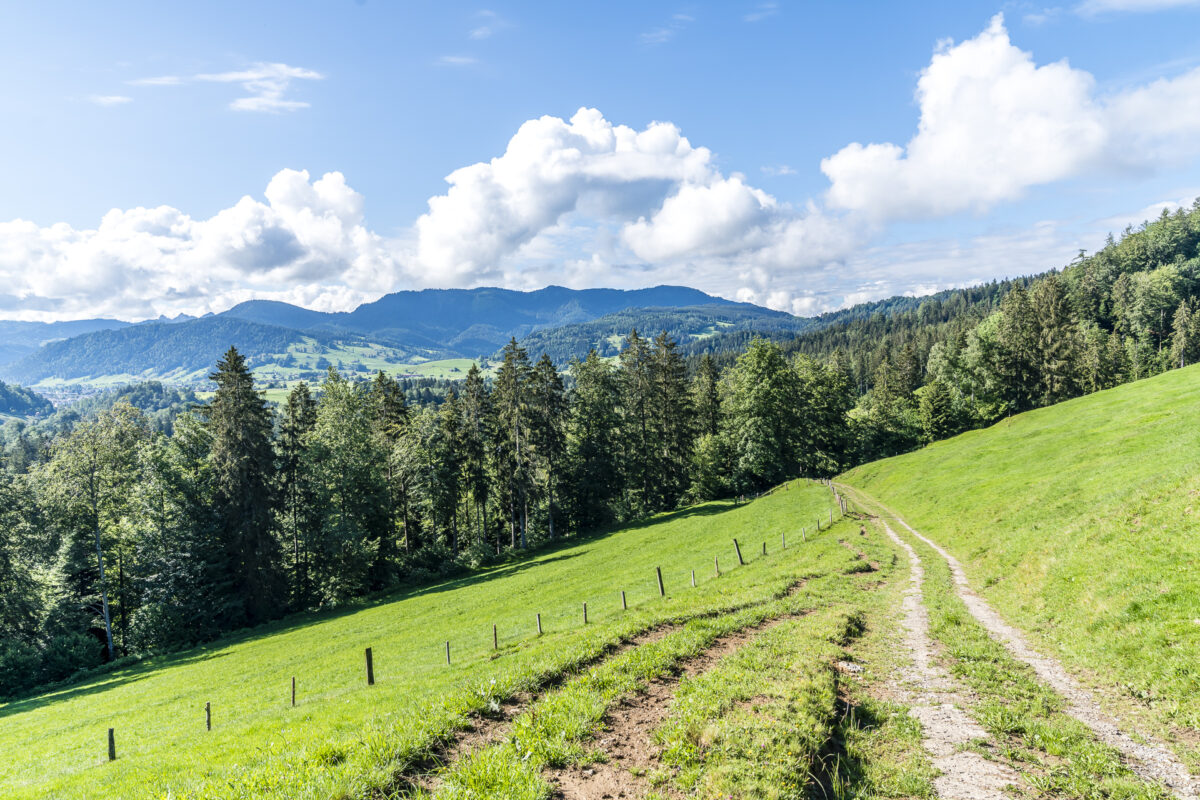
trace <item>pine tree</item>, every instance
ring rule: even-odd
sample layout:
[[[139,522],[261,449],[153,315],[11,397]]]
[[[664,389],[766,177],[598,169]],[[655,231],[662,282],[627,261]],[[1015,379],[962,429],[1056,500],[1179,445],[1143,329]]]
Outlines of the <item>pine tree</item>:
[[[677,506],[687,488],[691,454],[694,435],[694,420],[686,368],[677,350],[677,345],[664,330],[653,342],[650,355],[651,363],[652,393],[649,404],[653,450],[652,468],[656,476],[652,507],[657,510],[670,509]]]
[[[1039,394],[1040,327],[1027,293],[1021,287],[1015,287],[1001,302],[1001,315],[997,332],[997,359],[995,380],[1002,400],[1006,402],[1010,412],[1020,412],[1032,408]]]
[[[1079,333],[1072,316],[1067,296],[1062,284],[1054,274],[1040,280],[1032,294],[1031,304],[1038,323],[1037,370],[1039,381],[1039,399],[1042,405],[1049,405],[1076,396],[1080,390],[1079,362],[1080,352]]]
[[[625,339],[623,348],[619,356],[621,385],[622,441],[624,452],[625,477],[628,505],[634,516],[644,515],[652,506],[652,484],[655,478],[655,458],[653,437],[652,398],[654,388],[652,358],[649,344],[633,329]]]
[[[706,353],[701,359],[692,383],[692,401],[697,421],[697,430],[699,434],[717,435],[720,429],[720,414],[719,375],[714,361],[711,355]]]
[[[923,442],[928,443],[945,438],[956,432],[957,426],[954,417],[953,398],[947,386],[939,380],[935,380],[924,387],[920,395],[919,410]]]
[[[549,538],[553,539],[555,535],[556,506],[566,443],[567,401],[564,385],[556,367],[547,355],[543,354],[532,371],[530,386],[530,440],[535,460],[542,475],[542,488],[545,494]]]
[[[571,363],[570,371],[573,381],[568,432],[568,457],[571,492],[570,502],[571,516],[579,528],[591,528],[610,523],[615,517],[615,504],[622,492],[623,482],[621,469],[620,418],[618,407],[620,399],[620,380],[611,364],[601,359],[593,348],[583,362],[577,359]]]
[[[728,375],[728,394],[724,400],[728,430],[734,463],[732,472],[735,490],[745,492],[765,488],[799,473],[798,431],[801,424],[799,417],[800,393],[799,377],[787,362],[777,344],[756,337]]]
[[[217,371],[209,377],[218,385],[213,397],[204,410],[207,428],[212,440],[209,458],[213,491],[212,502],[218,525],[217,535],[222,549],[219,594],[224,598],[223,617],[227,626],[256,623],[274,616],[279,611],[283,584],[277,546],[271,525],[275,507],[274,454],[271,441],[272,427],[271,413],[263,396],[254,389],[253,378],[242,355],[232,346],[217,364]]]
[[[496,377],[492,398],[496,414],[496,471],[504,480],[510,533],[510,546],[525,548],[527,544],[528,504],[532,481],[529,420],[530,386],[532,369],[525,349],[519,346],[514,336],[504,349],[502,362]]]
[[[487,511],[489,496],[488,450],[493,437],[493,413],[490,396],[478,365],[472,364],[464,383],[461,404],[462,453],[465,488],[467,494],[468,510],[474,505],[480,538],[486,542],[489,535]]]
[[[314,516],[316,501],[312,484],[312,478],[307,469],[308,438],[316,422],[317,405],[306,383],[300,382],[290,392],[282,412],[278,445],[279,458],[278,471],[282,498],[281,525],[290,541],[291,561],[291,592],[293,608],[305,608],[312,600],[312,589],[308,575],[316,526]]]
[[[1181,368],[1196,361],[1200,353],[1200,323],[1191,299],[1186,299],[1180,302],[1172,318],[1171,355],[1172,361]]]
[[[381,531],[376,555],[372,570],[372,581],[377,587],[393,583],[392,565],[396,555],[398,537],[408,544],[409,500],[404,482],[400,479],[395,457],[396,445],[406,428],[410,413],[404,392],[396,380],[380,370],[373,379],[368,398],[371,416],[371,424],[377,447],[382,453],[383,478],[386,486],[385,528]]]

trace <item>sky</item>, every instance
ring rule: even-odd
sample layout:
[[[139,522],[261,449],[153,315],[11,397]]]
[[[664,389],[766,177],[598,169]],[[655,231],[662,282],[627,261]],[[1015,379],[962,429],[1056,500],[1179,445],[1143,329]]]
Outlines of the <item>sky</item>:
[[[324,310],[347,310],[392,291],[433,287],[639,287],[671,283],[804,315],[898,294],[919,294],[1060,267],[1123,229],[1200,197],[1200,0],[1070,0],[1064,4],[967,2],[479,3],[357,0],[167,3],[0,2],[0,238],[0,318],[38,320],[113,317],[130,320],[223,310],[248,298],[270,298]]]

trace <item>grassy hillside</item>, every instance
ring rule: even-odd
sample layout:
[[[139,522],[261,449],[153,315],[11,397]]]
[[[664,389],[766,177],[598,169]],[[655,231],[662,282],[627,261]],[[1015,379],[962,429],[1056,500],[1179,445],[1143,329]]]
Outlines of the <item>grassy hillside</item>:
[[[1010,620],[1075,669],[1145,705],[1160,722],[1185,731],[1183,738],[1193,741],[1200,722],[1200,453],[1200,367],[1191,367],[1007,419],[989,429],[971,432],[906,455],[868,464],[848,472],[842,480],[867,491],[962,560],[974,586]]]
[[[816,518],[828,519],[832,498],[822,486],[801,482],[744,506],[710,502],[474,575],[335,614],[297,618],[177,655],[130,667],[36,697],[0,706],[1,794],[6,797],[362,797],[391,784],[396,773],[425,758],[436,741],[461,724],[467,713],[486,709],[598,658],[619,642],[666,621],[695,621],[700,629],[680,628],[680,642],[698,642],[733,624],[752,624],[771,603],[788,602],[788,609],[827,607],[836,596],[849,604],[863,594],[856,581],[875,578],[862,572],[864,563],[836,540],[847,522],[814,536]],[[373,646],[376,686],[364,686],[363,647]],[[105,761],[105,735],[115,727],[119,760]],[[814,577],[801,593],[784,598],[785,589],[801,577]],[[730,537],[741,537],[747,565],[739,568]],[[654,567],[661,567],[668,596],[659,598]],[[204,702],[212,702],[213,730],[205,731]],[[290,679],[297,679],[298,707],[290,708]],[[492,624],[498,626],[499,652],[492,651]],[[541,613],[545,636],[536,636],[536,614]],[[723,575],[713,576],[713,556],[719,556]],[[630,610],[622,612],[620,591],[625,590]],[[450,640],[452,665],[446,665],[445,641]],[[799,527],[808,526],[809,541],[801,543]],[[581,604],[587,602],[589,623],[583,625]],[[789,549],[779,548],[786,532]]]

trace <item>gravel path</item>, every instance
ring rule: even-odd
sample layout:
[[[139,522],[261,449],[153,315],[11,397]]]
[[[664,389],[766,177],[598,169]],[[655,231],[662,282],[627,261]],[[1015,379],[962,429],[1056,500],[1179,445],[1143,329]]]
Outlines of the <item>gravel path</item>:
[[[897,516],[895,520],[912,534],[935,550],[949,565],[957,592],[970,612],[991,635],[1005,646],[1014,657],[1030,665],[1041,679],[1067,700],[1066,712],[1089,727],[1099,739],[1121,752],[1125,757],[1127,766],[1142,779],[1163,784],[1182,800],[1197,800],[1200,786],[1184,765],[1166,745],[1145,736],[1135,738],[1122,728],[1115,719],[1103,711],[1091,693],[1076,682],[1059,661],[1040,654],[1033,649],[1019,630],[1007,624],[985,600],[972,590],[960,562],[937,544],[920,533]]]
[[[910,566],[910,584],[904,595],[902,606],[904,617],[904,643],[913,663],[891,679],[889,688],[922,724],[923,746],[931,755],[933,765],[942,773],[933,783],[938,796],[946,800],[1000,800],[1011,797],[1003,787],[1018,784],[1018,774],[1008,766],[985,758],[975,751],[959,749],[972,741],[987,740],[988,734],[965,710],[970,704],[961,686],[935,661],[933,645],[929,635],[928,613],[922,601],[924,570],[916,551],[881,520],[887,535],[907,553]]]

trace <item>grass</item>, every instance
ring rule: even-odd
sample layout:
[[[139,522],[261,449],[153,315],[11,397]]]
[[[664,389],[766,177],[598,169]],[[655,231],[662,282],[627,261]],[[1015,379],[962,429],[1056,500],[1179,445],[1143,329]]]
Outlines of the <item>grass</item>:
[[[6,797],[335,798],[368,796],[397,785],[397,776],[422,761],[473,713],[604,660],[618,643],[661,622],[735,618],[777,598],[797,579],[854,566],[854,560],[827,532],[813,536],[809,521],[827,514],[832,504],[827,488],[798,483],[746,505],[711,503],[660,516],[603,536],[574,542],[477,574],[332,614],[297,617],[180,654],[144,663],[0,707],[1,793]],[[363,676],[363,647],[373,647],[376,685],[367,688]],[[105,761],[105,729],[115,727],[119,760]],[[737,567],[730,537],[740,538],[748,565]],[[654,567],[662,566],[668,596],[659,598]],[[213,704],[213,731],[204,731],[204,702]],[[298,682],[298,708],[289,708],[290,677]],[[809,525],[809,543],[798,543],[799,520]],[[722,577],[712,577],[712,557],[721,556]],[[534,613],[541,613],[546,635],[536,636]],[[492,624],[499,628],[500,650],[492,652]],[[452,642],[452,666],[445,665],[444,641]],[[625,589],[631,609],[622,613],[619,592]],[[588,602],[589,625],[582,625],[580,603]],[[775,545],[786,531],[790,547],[780,552]],[[691,589],[690,572],[695,569],[699,587]],[[771,555],[757,555],[764,540]]]
[[[1028,631],[1040,647],[1061,658],[1071,670],[1130,702],[1117,702],[1152,723],[1160,734],[1172,739],[1193,770],[1200,770],[1200,757],[1194,744],[1200,721],[1200,568],[1200,425],[1200,367],[1191,367],[1004,420],[991,428],[967,433],[903,456],[868,464],[848,472],[842,480],[870,493],[962,560],[971,582],[1007,619]]]
[[[975,695],[974,716],[986,728],[1009,761],[1017,762],[1028,786],[1038,796],[1070,798],[1081,800],[1168,800],[1170,792],[1144,783],[1125,767],[1118,752],[1098,741],[1087,727],[1063,712],[1064,700],[1038,680],[1031,667],[1014,659],[972,616],[954,590],[948,565],[933,549],[912,537],[908,537],[926,568],[924,595],[929,612],[931,636],[941,645],[951,673],[964,682]]]

